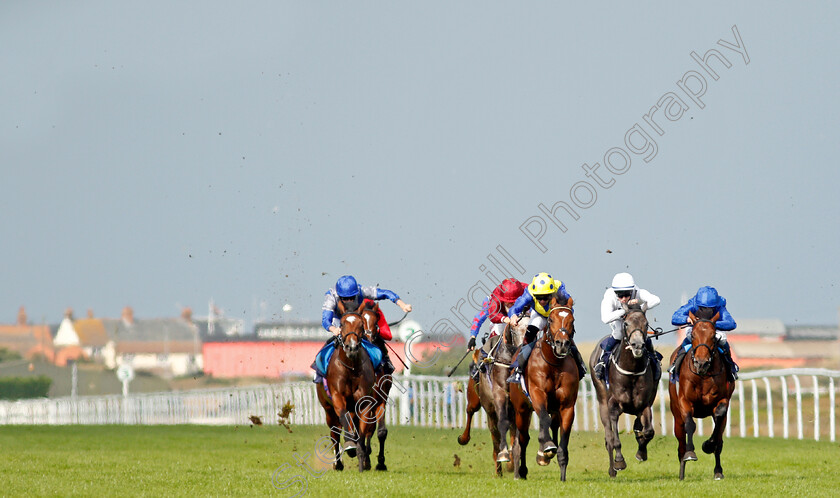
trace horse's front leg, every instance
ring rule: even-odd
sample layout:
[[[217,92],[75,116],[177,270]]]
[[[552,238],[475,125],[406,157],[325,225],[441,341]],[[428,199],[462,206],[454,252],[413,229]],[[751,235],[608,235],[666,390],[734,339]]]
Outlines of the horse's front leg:
[[[684,458],[687,450],[686,433],[686,421],[690,419],[691,415],[686,413],[689,407],[684,408],[684,404],[680,400],[678,396],[676,387],[673,383],[669,385],[670,403],[670,407],[674,420],[674,435],[678,442],[678,460],[680,464],[679,476],[680,480],[684,479],[686,461]]]
[[[379,471],[386,471],[387,467],[385,464],[385,442],[387,438],[388,432],[385,419],[385,411],[386,403],[382,403],[377,411],[377,435],[379,443],[379,452],[377,460],[378,462],[375,469]],[[370,444],[368,447],[368,451],[370,451]]]
[[[634,423],[634,431],[638,446],[636,457],[638,461],[642,462],[646,461],[648,457],[647,450],[647,445],[653,438],[655,433],[652,422],[652,411],[650,406],[647,406],[637,418]]]
[[[562,429],[559,443],[558,458],[558,462],[561,472],[561,481],[565,481],[567,467],[569,460],[568,445],[575,415],[574,410],[574,402],[569,405],[561,409],[560,416],[560,425]]]
[[[545,393],[541,393],[537,391],[532,394],[532,398],[534,411],[537,415],[539,423],[539,428],[538,439],[540,446],[536,458],[538,465],[543,466],[548,465],[557,452],[557,446],[551,438],[550,434],[551,420],[551,416],[549,413]]]
[[[497,418],[497,432],[499,436],[499,442],[496,457],[496,463],[510,462],[510,452],[507,443],[507,436],[510,426],[510,420],[508,416],[508,410],[509,400],[507,392],[503,387],[498,387],[493,390],[494,406]]]
[[[619,419],[622,413],[621,408],[617,401],[611,398],[609,402],[609,429],[608,433],[610,439],[609,444],[612,448],[614,452],[614,457],[612,457],[612,463],[610,471],[610,476],[615,477],[617,471],[625,470],[627,465],[622,453],[622,446],[619,434]]]
[[[360,473],[366,470],[370,470],[370,442],[372,438],[375,427],[375,421],[372,423],[363,416],[356,418],[358,426],[359,436],[357,439],[356,444],[358,452],[359,469]]]
[[[716,463],[714,471],[714,480],[720,480],[724,478],[720,461],[720,455],[722,451],[723,443],[723,431],[726,423],[729,401],[725,399],[719,402],[714,411],[714,429],[712,434],[709,439],[702,444],[703,452],[710,453],[714,452]]]
[[[470,432],[473,415],[481,408],[480,399],[477,390],[477,386],[473,378],[470,377],[467,387],[467,391],[466,422],[464,432],[457,438],[458,444],[465,445],[470,442],[471,437]]]
[[[526,451],[530,439],[529,430],[531,423],[531,418],[533,411],[521,407],[516,409],[515,422],[517,429],[517,441],[513,451],[514,479],[526,479],[528,472],[526,461]]]

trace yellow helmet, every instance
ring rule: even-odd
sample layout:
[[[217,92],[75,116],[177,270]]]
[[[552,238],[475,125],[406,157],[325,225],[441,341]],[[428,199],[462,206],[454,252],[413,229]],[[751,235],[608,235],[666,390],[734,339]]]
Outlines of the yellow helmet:
[[[536,274],[528,288],[529,291],[532,296],[549,294],[553,294],[559,289],[561,282],[553,279],[550,274],[543,272],[543,273]]]

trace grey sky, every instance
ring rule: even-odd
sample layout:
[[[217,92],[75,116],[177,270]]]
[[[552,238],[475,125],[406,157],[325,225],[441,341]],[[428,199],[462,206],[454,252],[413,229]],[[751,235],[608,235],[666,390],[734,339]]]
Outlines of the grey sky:
[[[319,320],[323,293],[343,273],[393,290],[415,306],[415,318],[428,327],[439,319],[455,320],[450,310],[479,279],[490,286],[479,267],[500,243],[526,270],[523,280],[542,270],[564,280],[575,298],[578,335],[592,340],[608,331],[598,320],[599,299],[615,272],[626,270],[664,302],[649,315],[666,324],[683,294],[706,284],[717,286],[735,318],[779,317],[788,323],[836,323],[839,300],[836,254],[840,244],[837,145],[840,132],[838,7],[832,3],[677,6],[664,2],[643,7],[612,3],[570,6],[540,1],[523,7],[504,2],[345,3],[288,2],[4,2],[0,9],[0,167],[3,171],[0,321],[11,322],[23,304],[34,321],[58,322],[65,307],[113,317],[130,304],[138,317],[174,316],[184,305],[203,315],[212,296],[229,317],[277,319],[285,302],[293,304],[292,318]],[[624,145],[624,134],[637,122],[653,134],[642,118],[696,64],[689,55],[717,48],[733,65],[708,82],[702,110],[681,94],[691,108],[676,122],[663,121],[664,136],[653,135],[659,151],[647,164],[638,156],[609,189],[597,187],[597,200],[562,232],[549,224],[543,254],[518,229],[542,205],[570,200],[570,187],[586,178],[580,164],[602,163],[605,151]],[[736,24],[751,61],[715,43],[722,38],[733,43]]]

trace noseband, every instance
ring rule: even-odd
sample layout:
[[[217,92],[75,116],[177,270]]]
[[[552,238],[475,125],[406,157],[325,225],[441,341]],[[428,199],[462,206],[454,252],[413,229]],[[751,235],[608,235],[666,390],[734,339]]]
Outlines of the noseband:
[[[551,333],[549,326],[542,339],[550,348],[553,356],[557,359],[562,360],[568,355],[568,352],[558,355],[556,352],[555,347],[563,341],[562,339],[555,340]],[[564,306],[557,306],[549,310],[549,315],[556,310],[566,310],[569,314],[573,314],[571,308]],[[565,332],[566,335],[571,336],[571,331],[565,327],[561,327],[557,332]],[[560,365],[549,362],[547,358],[544,358],[547,362],[553,366],[558,366]]]
[[[719,375],[723,370],[723,365],[721,364],[717,372],[708,372],[705,374],[701,374],[694,370],[695,352],[701,348],[706,348],[709,353],[709,360],[710,364],[714,361],[717,351],[717,341],[713,334],[713,344],[711,346],[704,342],[696,345],[697,346],[692,345],[691,351],[691,362],[689,366],[692,372],[699,377],[707,377]],[[694,324],[702,322],[709,323],[714,327],[714,322],[707,319],[699,319]]]

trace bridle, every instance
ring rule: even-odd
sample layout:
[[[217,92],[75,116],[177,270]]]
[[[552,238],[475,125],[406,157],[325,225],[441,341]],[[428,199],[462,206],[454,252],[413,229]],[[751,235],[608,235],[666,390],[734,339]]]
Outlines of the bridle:
[[[637,327],[628,331],[628,325],[625,316],[624,327],[624,332],[622,340],[622,345],[626,344],[622,349],[631,350],[633,349],[629,343],[629,341],[633,334],[639,332],[644,339],[648,325],[646,318],[644,327]],[[639,376],[643,375],[647,372],[649,361],[644,361],[644,368],[640,371],[629,371],[624,369],[619,366],[616,357],[621,355],[622,352],[619,348],[616,355],[611,355],[610,359],[617,371],[623,375],[632,376]],[[630,313],[642,313],[644,317],[644,311],[634,310]],[[642,358],[645,358],[644,352]]]
[[[546,331],[541,340],[548,345],[555,359],[559,360],[563,360],[568,356],[568,352],[558,355],[555,348],[564,341],[560,339],[555,340],[550,328],[550,323]],[[573,316],[573,312],[571,308],[567,306],[557,306],[549,309],[549,318],[553,312],[557,310],[564,310]],[[555,332],[565,332],[566,335],[571,337],[573,335],[573,331],[565,327],[562,327]],[[563,363],[552,363],[543,353],[543,357],[548,364],[556,367],[561,365]]]
[[[717,353],[717,340],[713,336],[712,345],[702,342],[696,345],[696,346],[692,344],[692,347],[690,351],[691,355],[691,361],[689,364],[690,371],[699,377],[710,377],[719,375],[723,370],[723,366],[722,362],[719,362],[719,367],[716,372],[708,372],[705,374],[701,374],[694,369],[695,352],[701,348],[706,348],[709,353],[709,360],[710,364],[713,363]],[[715,324],[712,320],[704,319],[696,319],[694,324],[705,322],[711,324],[714,330]]]

